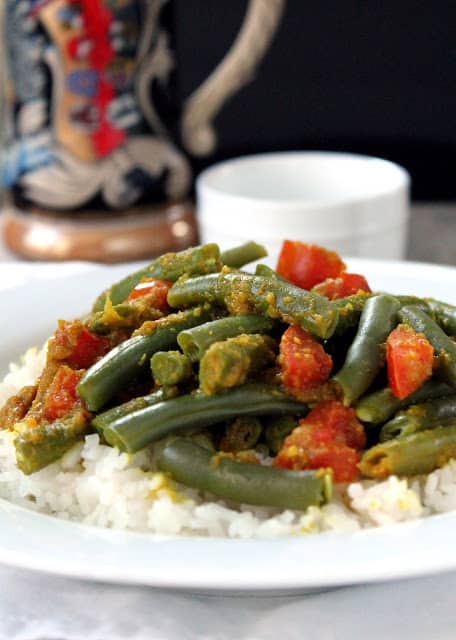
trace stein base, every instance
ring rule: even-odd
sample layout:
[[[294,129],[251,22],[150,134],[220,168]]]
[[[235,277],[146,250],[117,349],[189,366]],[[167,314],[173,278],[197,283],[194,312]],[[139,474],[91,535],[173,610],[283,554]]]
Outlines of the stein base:
[[[3,237],[5,244],[12,252],[25,259],[54,261],[73,260],[83,260],[107,263],[112,263],[152,258],[164,252],[179,250],[198,243],[198,236],[193,203],[189,201],[181,201],[162,205],[133,208],[121,213],[90,211],[75,214],[59,212],[51,212],[32,207],[26,211],[20,210],[12,204],[6,204],[3,209]]]

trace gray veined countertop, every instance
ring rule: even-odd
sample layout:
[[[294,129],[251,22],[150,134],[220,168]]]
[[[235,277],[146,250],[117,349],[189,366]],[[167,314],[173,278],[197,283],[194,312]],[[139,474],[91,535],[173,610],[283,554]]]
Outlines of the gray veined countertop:
[[[426,204],[417,204],[412,206],[410,228],[407,255],[407,259],[451,265],[456,265],[456,203],[428,203]]]
[[[407,259],[441,264],[456,265],[456,203],[425,203],[413,204],[411,210],[410,224],[407,255]],[[0,241],[0,260],[13,260],[17,259]]]

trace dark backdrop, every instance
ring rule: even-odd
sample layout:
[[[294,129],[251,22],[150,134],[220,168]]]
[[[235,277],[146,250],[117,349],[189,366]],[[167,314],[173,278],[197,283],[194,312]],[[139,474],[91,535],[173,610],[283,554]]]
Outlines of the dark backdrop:
[[[456,196],[456,3],[448,1],[376,0],[333,0],[288,0],[280,28],[254,82],[236,95],[226,106],[216,121],[219,138],[218,152],[208,160],[196,163],[197,170],[216,160],[242,154],[268,150],[309,149],[345,150],[377,155],[399,162],[411,172],[414,199],[450,199]],[[246,0],[176,0],[173,10],[179,65],[176,80],[177,92],[181,99],[189,94],[224,55],[240,25],[246,5]]]

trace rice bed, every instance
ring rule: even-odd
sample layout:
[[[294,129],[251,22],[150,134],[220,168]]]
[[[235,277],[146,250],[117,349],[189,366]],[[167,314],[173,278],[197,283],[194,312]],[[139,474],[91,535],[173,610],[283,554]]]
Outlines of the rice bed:
[[[230,504],[169,481],[162,473],[154,470],[153,451],[146,450],[130,457],[100,443],[98,435],[90,434],[59,461],[30,476],[24,475],[16,466],[11,432],[0,430],[0,497],[22,506],[61,518],[101,527],[148,532],[163,535],[185,535],[242,538],[267,538],[316,533],[330,530],[351,531],[419,518],[456,509],[456,462],[452,461],[424,478],[402,479],[393,476],[382,482],[364,481],[336,487],[332,501],[321,508],[311,507],[305,512]],[[32,348],[27,351],[19,365],[13,364],[0,386],[0,406],[22,387],[35,381],[44,364],[45,351]]]

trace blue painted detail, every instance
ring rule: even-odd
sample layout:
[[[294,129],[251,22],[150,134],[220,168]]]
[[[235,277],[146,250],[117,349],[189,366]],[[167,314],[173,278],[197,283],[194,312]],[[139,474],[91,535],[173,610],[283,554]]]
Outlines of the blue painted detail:
[[[66,84],[69,91],[75,95],[87,98],[93,98],[97,93],[99,76],[97,72],[93,70],[79,70],[73,72],[68,75]]]
[[[1,184],[5,187],[10,187],[17,183],[19,177],[51,163],[53,159],[53,155],[50,140],[50,136],[44,136],[40,134],[39,138],[31,137],[20,140],[5,150],[1,165],[0,178]]]

